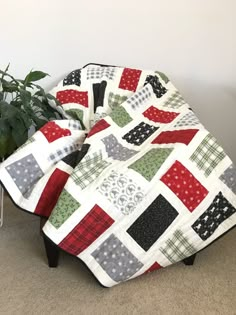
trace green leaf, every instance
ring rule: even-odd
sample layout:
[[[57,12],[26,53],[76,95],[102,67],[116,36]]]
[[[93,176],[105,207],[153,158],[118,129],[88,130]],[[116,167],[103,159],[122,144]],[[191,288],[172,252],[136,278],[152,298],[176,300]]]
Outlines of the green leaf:
[[[19,89],[20,95],[20,97],[22,101],[22,104],[25,106],[29,105],[31,98],[31,93],[28,91],[21,88]]]
[[[0,101],[2,101],[4,97],[4,93],[2,92],[0,92]]]
[[[31,82],[38,81],[46,77],[47,75],[48,77],[48,74],[41,71],[32,71],[25,77],[24,84],[26,87],[27,85],[27,84]]]
[[[12,82],[7,81],[3,79],[2,82],[2,88],[3,92],[7,92],[11,93],[19,91],[18,90],[18,84],[15,84],[17,83],[10,81]]]
[[[0,117],[0,159],[5,158],[9,155],[15,150],[16,146],[11,133],[11,128],[6,119],[1,119]]]

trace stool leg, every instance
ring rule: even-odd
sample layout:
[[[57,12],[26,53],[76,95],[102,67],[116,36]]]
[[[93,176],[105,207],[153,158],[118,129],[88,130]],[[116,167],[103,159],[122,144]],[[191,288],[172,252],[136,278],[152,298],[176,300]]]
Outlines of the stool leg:
[[[43,234],[44,243],[47,257],[48,261],[48,266],[52,268],[56,268],[58,265],[60,250],[48,237]]]
[[[194,263],[195,257],[196,259],[196,254],[193,255],[184,259],[183,262],[185,265],[193,265]]]

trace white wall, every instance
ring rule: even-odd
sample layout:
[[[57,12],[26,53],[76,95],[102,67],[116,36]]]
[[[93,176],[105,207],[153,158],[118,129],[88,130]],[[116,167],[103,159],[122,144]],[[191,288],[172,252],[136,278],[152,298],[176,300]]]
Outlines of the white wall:
[[[89,62],[94,62],[160,70],[166,73],[180,90],[205,125],[218,139],[230,156],[236,163],[236,126],[235,122],[236,116],[236,38],[233,32],[236,28],[236,0],[147,0],[143,1],[135,0],[105,0],[93,1],[69,0],[65,1],[59,0],[0,0],[0,69],[10,61],[13,74],[23,76],[32,68],[42,70],[51,74],[51,78],[46,81],[46,86],[51,87],[68,72]]]

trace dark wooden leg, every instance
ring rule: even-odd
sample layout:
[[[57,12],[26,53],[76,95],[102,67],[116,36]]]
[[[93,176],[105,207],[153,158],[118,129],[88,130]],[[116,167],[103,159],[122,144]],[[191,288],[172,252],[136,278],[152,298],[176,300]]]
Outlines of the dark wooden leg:
[[[60,249],[49,239],[43,234],[44,243],[47,257],[48,261],[48,266],[54,268],[56,268],[58,265]]]
[[[189,257],[184,259],[183,262],[185,265],[193,265],[194,263],[195,257],[196,259],[196,254],[193,255]]]

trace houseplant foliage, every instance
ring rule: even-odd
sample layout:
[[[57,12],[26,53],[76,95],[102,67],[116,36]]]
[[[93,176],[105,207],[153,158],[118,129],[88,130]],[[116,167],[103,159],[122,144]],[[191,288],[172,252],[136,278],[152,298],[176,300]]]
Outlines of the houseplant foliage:
[[[61,117],[59,113],[49,105],[49,101],[54,101],[58,105],[59,105],[58,101],[50,94],[45,92],[45,90],[39,85],[35,83],[49,75],[41,71],[30,71],[23,80],[17,79],[8,73],[9,64],[5,70],[5,71],[0,70],[0,159],[6,158],[8,156],[12,153],[28,139],[28,131],[31,126],[34,126],[37,131],[40,128],[48,121],[54,119],[60,119]]]

